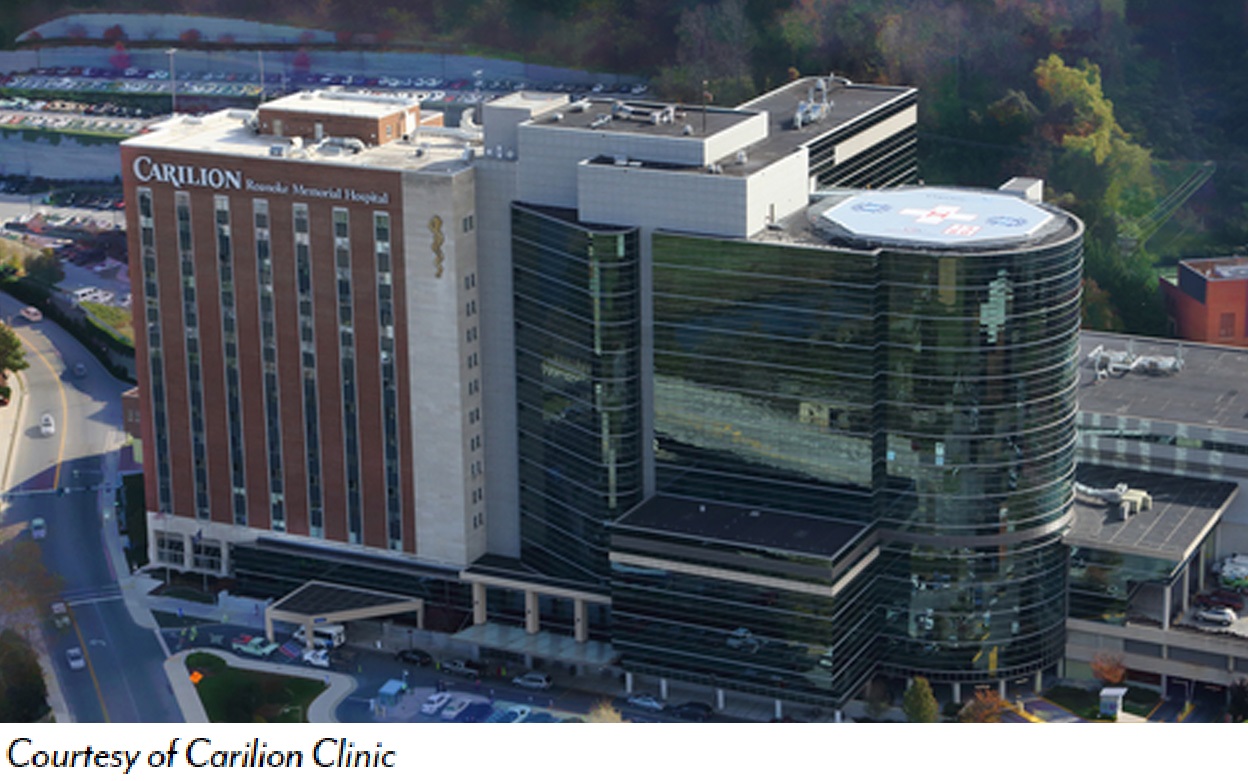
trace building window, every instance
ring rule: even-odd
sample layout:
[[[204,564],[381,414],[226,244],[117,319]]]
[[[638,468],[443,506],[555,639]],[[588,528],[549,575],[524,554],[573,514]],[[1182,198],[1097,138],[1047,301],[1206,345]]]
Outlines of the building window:
[[[220,295],[223,324],[223,344],[225,355],[227,406],[226,412],[229,437],[229,453],[232,490],[235,498],[232,508],[236,525],[246,525],[246,489],[239,371],[237,357],[237,335],[235,306],[230,204],[228,196],[214,196],[214,204],[218,265],[221,288]]]
[[[203,456],[206,452],[204,429],[203,377],[200,370],[201,358],[197,321],[195,267],[190,198],[187,192],[176,192],[175,207],[182,290],[187,370],[189,411],[192,448],[195,464],[193,471],[196,516],[201,519],[210,519],[207,488],[207,471]]]
[[[278,384],[276,325],[274,313],[273,278],[268,201],[256,198],[253,202],[253,223],[254,227],[261,328],[260,334],[265,415],[265,432],[269,470],[270,528],[283,533],[286,529],[284,510],[283,464],[280,416],[280,392]]]
[[[310,223],[307,204],[297,203],[292,206],[294,229],[296,287],[298,303],[297,308],[301,342],[305,456],[308,478],[309,523],[311,537],[323,538],[323,498],[320,486],[319,419],[316,351],[312,291],[312,265],[309,230]]]

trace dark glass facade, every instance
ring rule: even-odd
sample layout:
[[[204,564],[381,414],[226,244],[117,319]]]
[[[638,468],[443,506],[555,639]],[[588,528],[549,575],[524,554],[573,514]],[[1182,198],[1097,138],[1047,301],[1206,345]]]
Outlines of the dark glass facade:
[[[1046,238],[973,253],[926,248],[848,247],[802,239],[783,244],[658,234],[653,237],[656,479],[659,493],[813,515],[834,523],[869,523],[880,534],[877,555],[857,576],[861,583],[819,607],[824,615],[873,615],[852,625],[873,627],[879,660],[890,671],[965,682],[992,680],[1039,671],[1058,661],[1064,649],[1067,555],[1060,538],[1071,520],[1082,228],[1074,218],[1058,214],[1058,225]],[[637,574],[615,572],[615,610],[628,663],[651,667],[642,633],[630,634],[627,623],[670,614],[711,615],[694,604],[708,585],[668,575],[643,598]],[[723,609],[743,618],[718,622],[719,629],[763,631],[771,643],[819,645],[819,635],[776,626],[760,616],[758,629],[743,621],[755,598],[736,586],[740,602],[722,593]],[[853,681],[854,672],[837,668],[832,673]],[[773,691],[798,686],[776,679]]]
[[[639,230],[577,224],[571,214],[516,205],[512,210],[522,560],[543,574],[605,589],[607,578],[607,524],[634,506],[641,498]]]

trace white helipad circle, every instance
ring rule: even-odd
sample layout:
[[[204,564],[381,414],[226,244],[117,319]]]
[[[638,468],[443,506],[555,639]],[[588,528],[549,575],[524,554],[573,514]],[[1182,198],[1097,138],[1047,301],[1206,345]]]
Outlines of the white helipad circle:
[[[1037,235],[1056,218],[1052,213],[1016,196],[992,191],[961,190],[944,188],[915,188],[887,191],[864,191],[825,208],[813,207],[813,215],[829,229],[856,237],[898,242],[943,245],[992,244],[1026,240]]]

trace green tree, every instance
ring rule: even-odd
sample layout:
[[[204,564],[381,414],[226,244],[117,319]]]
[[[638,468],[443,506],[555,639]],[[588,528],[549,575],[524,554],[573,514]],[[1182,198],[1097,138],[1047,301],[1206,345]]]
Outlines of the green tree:
[[[930,684],[925,677],[915,677],[903,697],[902,709],[908,720],[913,723],[934,723],[938,721],[940,713],[940,709],[932,690]]]
[[[9,326],[0,323],[0,382],[11,372],[26,370],[30,366],[26,359],[24,347],[20,339]]]
[[[39,254],[27,258],[24,263],[25,272],[27,276],[49,287],[59,284],[63,280],[65,275],[59,261],[51,250],[45,250]]]
[[[46,684],[37,657],[27,641],[17,632],[12,629],[5,629],[0,635],[0,721],[12,723],[23,722],[28,723],[42,719],[49,712]]]

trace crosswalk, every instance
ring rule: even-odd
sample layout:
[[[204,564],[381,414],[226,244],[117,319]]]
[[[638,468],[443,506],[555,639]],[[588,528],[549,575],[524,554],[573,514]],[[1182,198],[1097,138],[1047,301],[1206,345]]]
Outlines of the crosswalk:
[[[120,587],[116,582],[102,585],[68,589],[62,592],[61,599],[71,607],[76,607],[104,602],[114,601],[122,599]]]

